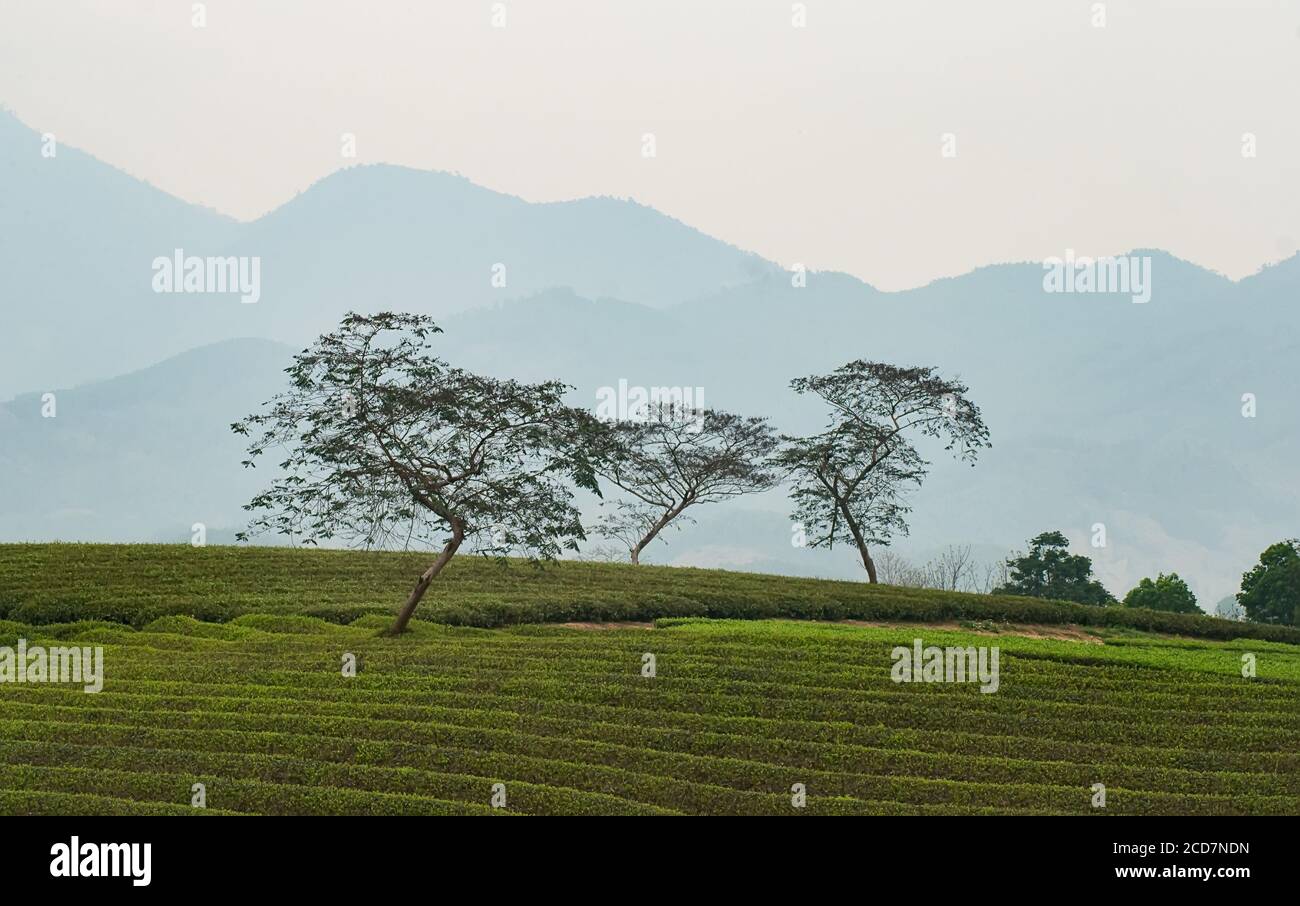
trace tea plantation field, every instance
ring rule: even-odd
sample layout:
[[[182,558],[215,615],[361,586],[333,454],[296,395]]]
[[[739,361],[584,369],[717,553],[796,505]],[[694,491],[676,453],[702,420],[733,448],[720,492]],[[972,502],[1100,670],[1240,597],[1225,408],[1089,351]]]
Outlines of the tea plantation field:
[[[103,646],[104,690],[88,695],[78,685],[0,683],[0,813],[311,814],[916,814],[1023,813],[1300,814],[1300,645],[1232,637],[1232,624],[1191,617],[1200,637],[1153,635],[1099,615],[1093,622],[1096,643],[1021,637],[996,622],[1068,623],[1069,605],[691,570],[566,563],[545,570],[465,560],[440,577],[408,635],[380,637],[422,559],[405,555],[260,549],[68,545],[0,545],[0,646]],[[935,646],[999,646],[1000,683],[991,695],[969,682],[895,683],[890,650],[918,639]],[[533,620],[655,620],[653,627],[578,628],[527,622]],[[883,621],[958,621],[957,629],[808,622],[845,617]],[[192,806],[195,784],[204,784],[205,808]],[[1242,676],[1243,655],[1252,655],[1256,676]]]
[[[711,570],[565,561],[542,570],[514,560],[507,566],[462,553],[441,574],[417,612],[418,618],[453,625],[492,627],[514,624],[580,621],[642,621],[665,617],[764,618],[899,621],[989,620],[1039,624],[1126,628],[1228,640],[1245,637],[1300,644],[1300,628],[1236,623],[1208,617],[1091,606],[1021,597],[981,595]],[[141,627],[163,615],[189,615],[205,621],[227,622],[242,614],[297,614],[345,624],[368,614],[392,616],[430,560],[428,554],[250,547],[194,548],[182,545],[0,544],[0,618],[36,625],[96,618]]]

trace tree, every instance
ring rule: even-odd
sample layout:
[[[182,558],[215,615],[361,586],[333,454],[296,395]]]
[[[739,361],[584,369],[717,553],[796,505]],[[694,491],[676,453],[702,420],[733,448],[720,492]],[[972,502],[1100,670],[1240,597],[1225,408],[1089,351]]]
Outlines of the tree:
[[[670,403],[652,408],[645,420],[615,422],[604,435],[596,460],[598,474],[633,498],[616,503],[616,512],[605,517],[596,530],[627,545],[632,564],[637,564],[646,547],[689,508],[771,488],[779,478],[768,460],[779,445],[778,437],[765,420],[713,410],[690,411]]]
[[[906,534],[907,495],[921,485],[928,467],[913,442],[925,437],[935,439],[960,460],[974,463],[980,449],[989,446],[987,429],[964,384],[940,377],[932,367],[902,367],[858,360],[845,365],[830,374],[795,379],[790,386],[797,394],[812,393],[828,404],[832,412],[825,432],[808,438],[785,438],[786,446],[777,459],[793,478],[794,520],[803,525],[810,546],[833,548],[836,541],[850,540],[857,549],[870,582],[878,582],[877,568],[870,554],[871,546],[886,545],[895,534]]]
[[[991,594],[1000,586],[1006,585],[1010,580],[1009,568],[1006,560],[999,560],[985,563],[981,572],[979,579],[972,590],[985,594]]]
[[[975,566],[970,545],[951,545],[946,548],[934,559],[928,562],[925,567],[926,580],[925,587],[948,591],[969,590],[975,581]]]
[[[1243,576],[1241,588],[1236,599],[1245,611],[1248,619],[1255,622],[1288,625],[1300,625],[1300,540],[1292,539],[1270,545],[1261,555],[1259,563]]]
[[[1068,554],[1069,542],[1060,531],[1044,532],[1031,540],[1029,552],[1008,558],[1009,581],[995,589],[992,593],[1048,598],[1103,606],[1115,603],[1115,599],[1092,575],[1092,563],[1089,557]]]
[[[907,558],[890,549],[886,548],[873,558],[877,569],[878,577],[881,583],[896,586],[920,588],[925,586],[928,577],[925,569],[914,564]]]
[[[989,594],[994,587],[1008,580],[1007,566],[1003,561],[981,562],[975,561],[971,545],[951,545],[920,567],[892,550],[886,549],[874,557],[880,581],[884,584],[908,587]]]
[[[251,468],[269,448],[283,448],[282,473],[244,508],[259,514],[241,536],[271,530],[312,544],[337,538],[362,547],[442,543],[441,551],[417,581],[389,633],[403,632],[428,587],[466,541],[487,554],[521,553],[533,560],[552,559],[584,537],[579,513],[571,502],[574,484],[598,492],[594,473],[584,453],[592,418],[561,403],[568,387],[558,382],[531,384],[493,379],[450,366],[432,353],[433,337],[442,331],[427,317],[384,312],[369,317],[349,312],[339,327],[296,356],[287,370],[291,386],[231,429],[252,439],[244,465]]]
[[[1128,607],[1180,613],[1195,614],[1204,613],[1197,604],[1195,596],[1186,583],[1175,572],[1167,575],[1160,573],[1155,581],[1145,577],[1123,599],[1124,606]]]

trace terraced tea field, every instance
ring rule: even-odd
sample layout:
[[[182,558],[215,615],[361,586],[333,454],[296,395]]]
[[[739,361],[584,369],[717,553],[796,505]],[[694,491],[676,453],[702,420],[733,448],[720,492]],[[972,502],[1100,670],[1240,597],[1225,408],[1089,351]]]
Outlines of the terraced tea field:
[[[453,625],[482,626],[579,621],[642,621],[665,617],[763,618],[782,617],[806,620],[948,621],[980,620],[1127,628],[1229,640],[1244,637],[1300,644],[1300,628],[1236,623],[1213,618],[1115,607],[1103,608],[1031,598],[981,595],[712,570],[581,562],[567,562],[540,569],[513,560],[506,568],[493,561],[462,554],[450,562],[420,606],[418,618]],[[97,619],[142,626],[163,615],[189,615],[207,621],[226,622],[244,613],[298,614],[346,624],[364,615],[393,615],[430,559],[424,554],[232,547],[194,548],[182,545],[0,544],[0,619],[37,624]]]
[[[908,626],[870,626],[773,620],[659,619],[653,627],[589,628],[521,624],[489,629],[418,621],[402,639],[380,638],[402,577],[386,555],[174,549],[74,546],[0,548],[0,644],[103,646],[104,690],[88,695],[77,684],[0,684],[0,813],[192,813],[193,784],[205,785],[206,813],[419,814],[840,814],[1023,813],[1300,814],[1300,647],[1279,642],[1158,637],[1126,629],[1100,629],[1090,642]],[[500,583],[497,604],[526,600],[529,580],[592,601],[654,595],[636,584],[700,577],[702,593],[731,574],[672,570],[564,564],[545,574],[473,563],[425,611],[484,613],[494,574]],[[985,695],[972,683],[895,683],[890,650],[920,637],[926,645],[999,647],[999,689]],[[50,621],[61,584],[94,606],[140,607],[149,619]],[[800,606],[799,589],[819,584],[738,576],[788,606]],[[1253,654],[1257,676],[1242,677],[1242,655]],[[1094,808],[1094,784],[1105,785],[1105,808]],[[620,579],[604,588],[586,579],[613,574]],[[342,668],[349,654],[358,667],[351,677]],[[324,605],[330,620],[303,612]],[[205,621],[180,613],[188,603]],[[223,584],[214,570],[232,566]],[[319,602],[305,590],[319,582]]]

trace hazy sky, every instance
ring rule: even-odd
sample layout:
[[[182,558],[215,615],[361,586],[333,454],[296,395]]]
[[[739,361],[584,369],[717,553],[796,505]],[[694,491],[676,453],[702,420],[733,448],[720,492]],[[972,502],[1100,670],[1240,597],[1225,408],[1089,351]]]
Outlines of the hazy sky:
[[[483,185],[538,201],[601,194],[636,198],[711,234],[780,262],[847,271],[884,288],[902,288],[992,262],[1159,247],[1237,278],[1295,251],[1300,231],[1300,0],[1110,0],[1100,29],[1093,0],[807,1],[806,28],[795,28],[789,0],[407,0],[208,0],[205,28],[194,28],[189,0],[0,0],[0,102],[26,122],[176,195],[244,219],[256,218],[341,165],[340,133],[357,135],[357,159],[456,171]],[[1242,157],[1243,132],[1256,135],[1257,158]],[[657,157],[642,157],[642,135],[654,133]],[[943,134],[955,135],[956,157],[941,156]],[[505,28],[492,26],[498,5],[505,8]]]

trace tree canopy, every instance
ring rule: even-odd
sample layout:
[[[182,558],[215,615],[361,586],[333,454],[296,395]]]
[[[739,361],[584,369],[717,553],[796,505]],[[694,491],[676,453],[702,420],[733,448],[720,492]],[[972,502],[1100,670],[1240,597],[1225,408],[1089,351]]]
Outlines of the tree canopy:
[[[672,523],[692,507],[769,489],[780,478],[768,460],[780,441],[765,419],[741,416],[715,410],[689,410],[670,404],[653,408],[645,420],[623,420],[609,426],[595,457],[598,474],[625,492],[631,499],[614,502],[615,512],[606,515],[597,528],[600,533],[626,543],[632,563],[639,563],[641,553]]]
[[[1241,589],[1236,597],[1250,620],[1255,622],[1288,625],[1300,625],[1300,540],[1291,539],[1270,545],[1261,555],[1259,562],[1243,576]]]
[[[1031,540],[1028,552],[1007,559],[1010,580],[1004,585],[994,589],[993,593],[1047,598],[1099,605],[1115,604],[1114,597],[1092,576],[1092,560],[1086,556],[1069,554],[1069,541],[1059,530],[1040,534]]]
[[[1129,607],[1180,613],[1199,614],[1203,612],[1197,604],[1195,596],[1186,583],[1175,573],[1165,574],[1161,573],[1155,580],[1144,578],[1123,599],[1124,606]]]
[[[402,632],[431,581],[466,541],[479,551],[499,555],[514,552],[536,559],[551,559],[584,537],[579,512],[572,502],[573,486],[599,491],[585,448],[593,418],[562,403],[567,386],[558,382],[531,384],[482,376],[447,364],[432,352],[439,329],[428,317],[387,312],[369,316],[349,312],[339,327],[296,356],[288,371],[291,387],[231,429],[253,438],[244,465],[252,468],[269,449],[284,450],[278,476],[244,508],[256,513],[248,533],[273,531],[311,543],[335,538],[364,547],[443,545],[440,554],[420,578],[392,628]]]
[[[988,447],[988,431],[966,385],[940,376],[933,367],[902,367],[860,360],[849,363],[829,374],[794,379],[790,387],[799,394],[811,393],[825,402],[830,411],[826,430],[810,437],[785,437],[786,444],[777,460],[793,479],[792,499],[796,507],[791,517],[803,527],[809,546],[832,548],[837,541],[853,543],[871,582],[879,581],[871,548],[907,531],[908,495],[922,484],[928,467],[915,442],[926,437],[940,441],[945,451],[973,464],[981,449]]]

